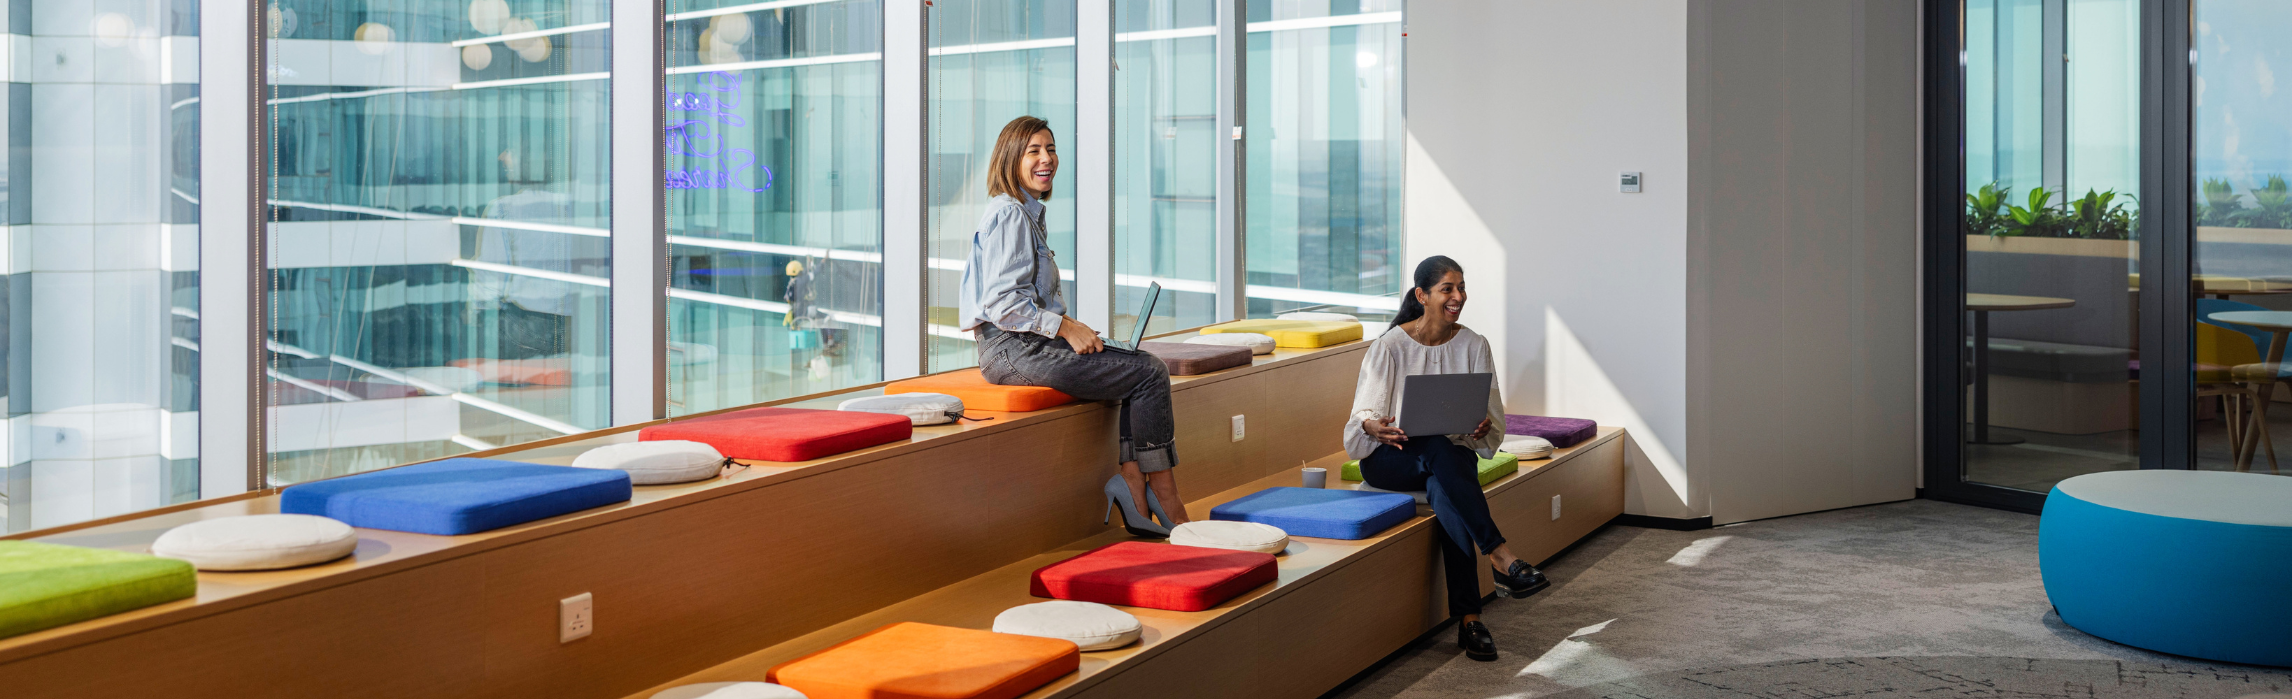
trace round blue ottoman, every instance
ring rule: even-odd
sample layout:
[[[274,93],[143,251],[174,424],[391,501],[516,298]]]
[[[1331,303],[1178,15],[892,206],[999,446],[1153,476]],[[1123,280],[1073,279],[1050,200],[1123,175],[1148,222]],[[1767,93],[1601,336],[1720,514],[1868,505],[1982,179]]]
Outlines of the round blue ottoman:
[[[2081,631],[2123,644],[2176,655],[2257,665],[2292,666],[2292,477],[2226,472],[2143,470],[2086,474],[2061,481],[2046,499],[2040,525],[2040,566],[2045,590],[2063,621]]]

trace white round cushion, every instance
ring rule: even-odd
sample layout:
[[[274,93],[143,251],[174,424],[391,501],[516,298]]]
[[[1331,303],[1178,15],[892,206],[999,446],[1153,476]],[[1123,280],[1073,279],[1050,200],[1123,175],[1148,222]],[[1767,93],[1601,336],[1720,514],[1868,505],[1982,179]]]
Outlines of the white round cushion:
[[[962,415],[965,409],[962,399],[952,395],[933,393],[903,393],[850,399],[839,404],[838,410],[900,415],[908,417],[913,425],[932,425],[952,422]]]
[[[262,514],[209,519],[176,527],[162,534],[150,548],[155,555],[189,561],[199,570],[222,571],[268,570],[302,566],[331,561],[350,555],[358,545],[355,530],[344,522],[320,516],[292,514]]]
[[[1018,605],[995,615],[995,632],[1060,639],[1073,642],[1084,650],[1104,650],[1126,646],[1138,640],[1138,618],[1125,611],[1094,602],[1076,602],[1064,600]]]
[[[726,458],[713,447],[699,442],[679,440],[661,440],[615,444],[595,448],[581,454],[572,463],[572,467],[626,471],[633,485],[642,485],[680,483],[706,479],[718,475]]]
[[[1276,346],[1275,340],[1270,336],[1258,333],[1214,333],[1199,335],[1185,340],[1186,343],[1231,346],[1248,346],[1254,355],[1272,354]]]
[[[1289,539],[1285,531],[1276,527],[1260,523],[1213,520],[1185,522],[1172,531],[1167,542],[1177,545],[1271,553],[1278,553],[1285,549]]]
[[[1522,435],[1506,435],[1497,451],[1510,453],[1522,458],[1534,459],[1548,457],[1554,452],[1554,447],[1546,438]]]
[[[1325,312],[1291,312],[1277,315],[1277,320],[1320,321],[1335,321],[1358,322],[1358,317],[1348,314]]]
[[[677,686],[654,694],[650,699],[809,699],[806,695],[792,688],[776,684],[761,682],[714,682]]]

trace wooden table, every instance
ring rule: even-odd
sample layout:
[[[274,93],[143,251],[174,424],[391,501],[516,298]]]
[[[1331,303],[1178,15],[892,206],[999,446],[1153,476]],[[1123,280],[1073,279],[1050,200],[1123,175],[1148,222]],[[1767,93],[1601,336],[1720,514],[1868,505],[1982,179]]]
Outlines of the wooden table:
[[[1968,293],[1965,297],[1965,309],[1973,314],[1974,427],[1969,443],[1997,445],[2015,444],[2026,441],[2015,437],[1992,437],[1989,433],[1989,316],[1990,312],[2059,309],[2075,306],[2075,300],[2063,298],[1977,293]]]
[[[2209,314],[2206,318],[2220,322],[2257,328],[2271,332],[2271,339],[2264,361],[2270,378],[2277,376],[2286,351],[2288,335],[2292,335],[2292,311],[2226,311]],[[2273,397],[2275,380],[2255,381],[2258,395],[2250,423],[2252,431],[2264,429],[2265,404]],[[2248,436],[2236,451],[2234,462],[2239,471],[2248,468],[2252,455],[2261,441]],[[2273,468],[2275,463],[2271,444],[2270,460]]]

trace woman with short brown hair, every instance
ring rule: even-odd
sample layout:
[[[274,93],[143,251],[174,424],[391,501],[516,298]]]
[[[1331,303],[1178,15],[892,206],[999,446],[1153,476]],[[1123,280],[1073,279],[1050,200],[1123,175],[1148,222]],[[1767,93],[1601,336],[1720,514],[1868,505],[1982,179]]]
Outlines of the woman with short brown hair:
[[[990,201],[974,235],[962,281],[960,299],[961,329],[976,334],[980,367],[986,380],[996,384],[1043,386],[1086,400],[1121,400],[1120,471],[1103,486],[1111,511],[1121,511],[1126,529],[1137,536],[1167,537],[1170,528],[1188,521],[1170,470],[1177,464],[1168,373],[1162,361],[1144,352],[1107,351],[1097,332],[1066,314],[1055,256],[1048,244],[1043,201],[1049,199],[1059,163],[1054,135],[1043,119],[1024,115],[1006,124],[990,154],[987,177]]]

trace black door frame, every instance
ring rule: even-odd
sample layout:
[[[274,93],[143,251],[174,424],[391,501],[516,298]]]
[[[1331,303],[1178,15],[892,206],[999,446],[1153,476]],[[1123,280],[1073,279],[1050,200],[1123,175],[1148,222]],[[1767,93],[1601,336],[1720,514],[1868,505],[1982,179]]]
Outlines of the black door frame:
[[[2191,0],[2142,0],[2141,7],[2141,225],[2137,245],[2141,278],[2139,404],[2141,469],[2190,469],[2194,463],[2191,307],[2192,218],[2190,61]],[[2046,494],[1964,481],[1964,426],[1967,313],[1963,311],[1965,250],[1962,222],[1964,182],[1963,46],[1964,0],[1929,0],[1924,5],[1924,167],[1922,305],[1923,483],[1921,497],[2033,513],[2041,511]]]

